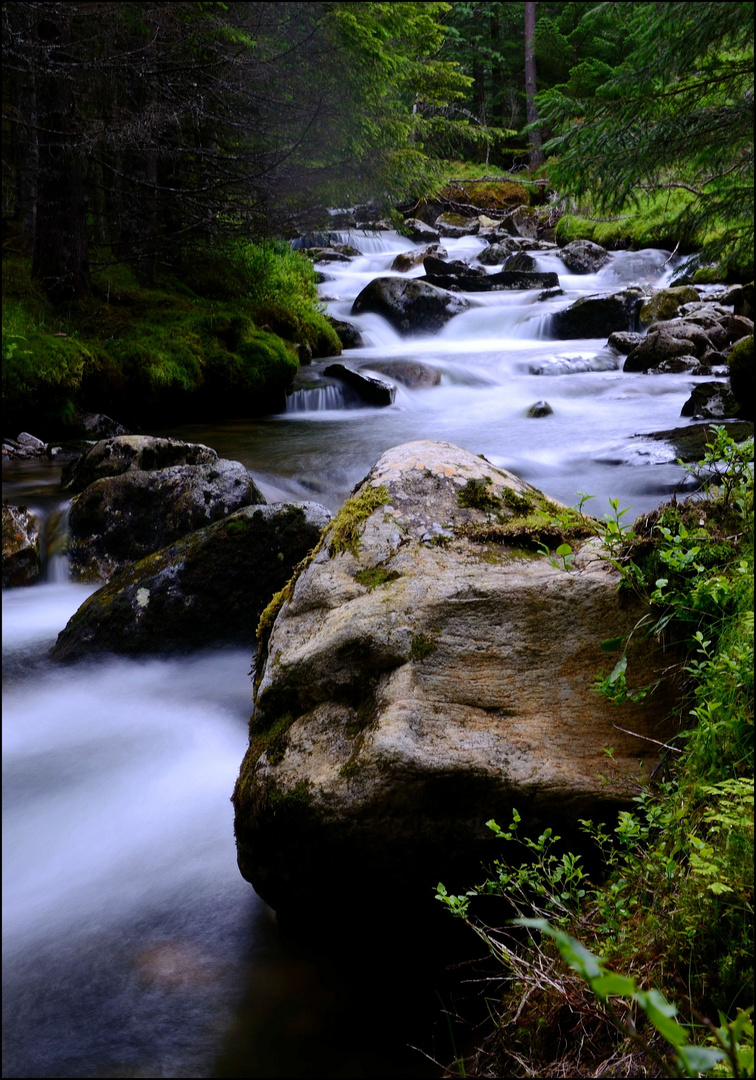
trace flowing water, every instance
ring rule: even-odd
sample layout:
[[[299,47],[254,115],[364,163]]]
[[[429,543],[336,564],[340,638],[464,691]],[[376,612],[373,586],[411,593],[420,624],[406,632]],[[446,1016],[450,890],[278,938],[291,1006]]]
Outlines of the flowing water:
[[[239,650],[207,651],[168,659],[103,659],[64,669],[47,661],[49,646],[91,588],[68,583],[59,542],[63,518],[56,468],[24,464],[8,471],[5,498],[32,506],[48,522],[46,576],[41,585],[3,592],[4,730],[4,1076],[433,1076],[440,1072],[404,1045],[423,1038],[408,1025],[356,1008],[355,997],[321,962],[329,943],[313,942],[316,959],[279,941],[272,914],[236,871],[230,793],[244,751],[250,703],[249,654]],[[619,253],[598,275],[567,275],[557,254],[538,253],[538,269],[558,271],[566,295],[539,302],[536,293],[502,292],[471,295],[473,306],[435,335],[402,338],[378,315],[350,316],[352,298],[373,277],[386,272],[397,253],[415,246],[395,233],[344,236],[365,253],[349,264],[329,264],[322,292],[332,315],[355,322],[368,344],[341,359],[363,367],[403,359],[418,360],[441,373],[438,386],[410,391],[399,383],[394,406],[362,408],[354,396],[327,382],[292,395],[286,412],[274,417],[171,429],[171,434],[203,442],[249,467],[269,500],[304,496],[335,509],[385,449],[415,438],[444,439],[482,454],[571,505],[582,491],[597,496],[588,508],[602,514],[613,496],[633,508],[627,520],[661,502],[682,478],[671,448],[633,436],[676,426],[693,378],[623,374],[601,340],[558,342],[550,339],[550,315],[580,296],[641,281],[665,284],[673,271],[666,252]],[[450,258],[473,258],[484,242],[472,238],[445,242]],[[369,943],[355,955],[353,976],[364,987],[369,980]],[[545,398],[554,414],[530,419],[527,408]],[[316,383],[324,362],[306,372]],[[408,977],[395,957],[397,982]]]

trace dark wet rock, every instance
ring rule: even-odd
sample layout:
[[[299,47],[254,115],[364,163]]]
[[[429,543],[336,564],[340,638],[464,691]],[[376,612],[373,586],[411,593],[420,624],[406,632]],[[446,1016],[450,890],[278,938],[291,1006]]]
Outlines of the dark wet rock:
[[[738,416],[739,404],[725,383],[719,382],[710,382],[697,385],[693,390],[690,397],[684,404],[680,415],[694,418],[713,419],[731,418]]]
[[[2,588],[26,586],[34,584],[39,580],[41,572],[39,523],[26,507],[4,503],[2,507]]]
[[[91,413],[77,408],[74,412],[74,426],[78,428],[81,435],[85,438],[100,440],[130,434],[127,428],[114,419],[102,413]]]
[[[21,432],[16,439],[8,437],[3,438],[2,449],[3,457],[17,461],[46,456],[47,452],[47,444],[42,440],[26,432]]]
[[[638,766],[648,773],[659,763],[658,745],[617,730],[616,709],[594,693],[596,674],[602,663],[601,641],[630,631],[647,609],[635,597],[618,594],[619,574],[592,541],[582,542],[578,524],[570,539],[579,573],[568,573],[537,553],[538,538],[522,523],[539,508],[554,508],[538,490],[459,446],[425,441],[406,444],[385,453],[334,522],[334,528],[268,614],[269,635],[262,639],[249,747],[234,793],[238,861],[243,874],[270,905],[290,916],[321,894],[333,909],[332,885],[338,881],[346,908],[376,889],[428,896],[428,880],[461,880],[497,854],[485,820],[511,820],[511,806],[527,805],[530,827],[613,813],[635,796]],[[629,704],[621,728],[662,741],[674,728],[668,713],[675,691],[664,682],[642,707]],[[633,635],[630,666],[639,683],[654,681],[671,661],[652,638]],[[599,764],[609,743],[617,769],[611,784],[602,782]]]
[[[417,279],[405,279],[393,277],[384,277],[373,280],[362,290],[353,303],[352,313],[374,312],[383,316],[402,334],[412,334],[438,331],[449,319],[469,308],[469,302],[462,296]]]
[[[335,248],[313,248],[303,252],[314,262],[350,262],[352,257],[340,251]]]
[[[538,301],[545,301],[559,296],[564,295],[564,290],[560,287],[552,287],[541,292],[536,299]]]
[[[575,274],[593,274],[610,261],[612,257],[608,251],[599,245],[587,240],[575,240],[563,248],[559,253],[569,271]]]
[[[696,357],[689,355],[670,357],[654,367],[648,369],[648,374],[686,374],[699,376],[711,374],[711,368]]]
[[[426,274],[422,280],[434,285],[450,287],[453,285],[464,292],[486,292],[490,291],[544,289],[559,287],[559,279],[555,272],[530,272],[510,270],[504,270],[490,274],[477,272],[473,267],[469,273],[458,272],[452,275]]]
[[[364,340],[359,330],[351,323],[343,320],[339,320],[332,317],[327,318],[339,338],[343,349],[361,348],[364,344]]]
[[[547,401],[542,400],[533,404],[527,411],[526,415],[531,418],[541,418],[549,415],[553,415],[554,410]]]
[[[640,323],[644,326],[661,321],[674,318],[683,304],[698,302],[698,293],[691,285],[656,290],[653,295],[644,301],[640,308],[639,315]]]
[[[436,255],[431,254],[424,258],[423,263],[426,275],[437,277],[449,277],[455,284],[459,278],[475,277],[480,278],[487,276],[485,270],[480,267],[474,267],[462,260],[455,260],[449,261]]]
[[[711,443],[717,435],[714,426],[708,423],[699,423],[648,434],[636,434],[632,438],[645,440],[664,441],[670,443],[674,449],[676,457],[686,463],[700,461],[706,453],[707,443]],[[728,436],[738,443],[754,436],[754,427],[752,422],[737,420],[726,420],[715,426],[724,427]]]
[[[581,298],[568,308],[552,315],[551,332],[558,339],[593,338],[607,338],[612,332],[633,330],[636,320],[636,312],[644,293],[640,288],[631,288],[609,295],[599,295]]]
[[[505,232],[512,236],[536,239],[540,225],[541,217],[538,208],[523,205],[515,208],[502,219],[498,227],[501,232]]]
[[[98,441],[74,465],[64,468],[61,480],[64,490],[74,493],[79,492],[96,480],[106,477],[117,476],[131,469],[147,470],[158,469],[176,465],[199,465],[212,464],[218,460],[217,452],[201,444],[192,444],[180,440],[136,435],[129,435]]]
[[[728,361],[731,390],[738,403],[737,416],[752,420],[754,415],[754,337],[752,335],[737,343],[729,354]]]
[[[531,273],[538,272],[536,261],[533,257],[525,252],[517,252],[507,257],[501,270],[510,271]]]
[[[484,265],[494,265],[503,264],[507,257],[519,250],[519,246],[513,238],[507,238],[492,244],[482,250],[477,256],[477,260]]]
[[[754,284],[751,282],[730,293],[728,301],[732,303],[734,314],[746,317],[752,320],[754,319]]]
[[[48,445],[47,451],[47,455],[49,459],[55,462],[68,465],[76,461],[91,450],[95,442],[88,440],[69,440],[71,441],[53,442]]]
[[[312,363],[313,356],[312,347],[306,343],[300,343],[295,346],[297,354],[297,358],[300,365],[308,365]]]
[[[262,504],[265,500],[247,470],[238,462],[216,459],[210,465],[177,465],[149,470],[132,468],[118,475],[106,476],[91,483],[72,501],[69,520],[71,577],[88,580],[108,579],[119,570],[189,533],[250,504]]]
[[[649,330],[647,337],[628,354],[623,370],[630,372],[647,371],[675,357],[694,354],[699,359],[712,350],[711,342],[705,331],[695,324],[678,319],[658,325]]]
[[[412,240],[416,242],[437,242],[440,237],[439,231],[431,225],[416,218],[409,218],[404,220],[404,226]]]
[[[754,334],[754,324],[752,320],[743,316],[732,314],[724,321],[724,327],[726,334],[726,343],[729,344],[737,342]]]
[[[394,260],[390,269],[399,272],[406,272],[421,264],[425,258],[432,255],[439,259],[445,259],[447,255],[446,249],[437,243],[433,243],[422,248],[413,249],[413,250],[399,253]]]
[[[366,404],[383,407],[393,404],[396,394],[396,387],[382,380],[352,369],[343,364],[338,363],[327,366],[324,371],[325,375],[343,382],[357,393]]]
[[[608,345],[612,347],[623,355],[627,355],[643,341],[643,334],[635,332],[614,332],[609,336]]]
[[[385,360],[369,361],[365,366],[372,370],[389,377],[413,390],[429,388],[439,385],[441,381],[441,373],[436,369],[426,364],[413,360],[391,359]]]
[[[59,636],[51,656],[58,661],[80,660],[100,651],[125,654],[174,652],[212,644],[230,642],[252,648],[258,619],[274,593],[284,586],[295,566],[317,542],[331,515],[324,507],[312,502],[245,507],[226,518],[190,534],[125,569],[85,601]]]

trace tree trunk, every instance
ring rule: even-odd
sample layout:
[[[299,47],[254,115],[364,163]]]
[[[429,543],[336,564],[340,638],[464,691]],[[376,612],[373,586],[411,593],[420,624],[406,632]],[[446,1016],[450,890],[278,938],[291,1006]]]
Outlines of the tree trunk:
[[[538,116],[535,102],[536,84],[535,41],[536,2],[525,2],[525,73],[526,95],[526,117],[528,125],[537,122]],[[529,147],[529,163],[531,169],[535,169],[544,164],[544,157],[541,145],[541,136],[539,130],[528,133]]]
[[[82,298],[90,294],[87,248],[85,207],[81,186],[79,152],[75,145],[75,108],[70,72],[65,69],[64,45],[70,41],[70,14],[53,8],[38,26],[39,39],[53,45],[46,68],[37,80],[37,102],[39,159],[32,278],[38,280],[53,303]]]

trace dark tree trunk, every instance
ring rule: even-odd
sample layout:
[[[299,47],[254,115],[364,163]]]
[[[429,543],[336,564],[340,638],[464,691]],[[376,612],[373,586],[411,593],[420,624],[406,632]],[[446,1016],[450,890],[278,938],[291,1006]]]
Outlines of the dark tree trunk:
[[[526,117],[528,125],[539,120],[535,102],[536,84],[535,41],[536,2],[525,2],[525,77],[526,99]],[[540,132],[534,131],[528,134],[529,146],[529,164],[532,169],[540,167],[544,162]]]
[[[79,150],[76,146],[75,107],[70,73],[65,70],[65,59],[62,48],[70,39],[70,14],[59,7],[50,11],[38,27],[39,38],[52,46],[46,67],[37,80],[37,102],[39,159],[32,277],[40,282],[48,296],[55,302],[81,298],[90,294],[85,207],[81,185]]]

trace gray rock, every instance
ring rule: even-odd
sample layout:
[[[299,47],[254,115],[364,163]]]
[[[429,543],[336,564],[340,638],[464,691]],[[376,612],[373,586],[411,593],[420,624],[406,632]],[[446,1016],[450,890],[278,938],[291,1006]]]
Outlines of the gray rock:
[[[447,255],[446,249],[437,243],[433,243],[422,248],[413,249],[413,250],[399,253],[394,260],[390,269],[399,272],[406,272],[421,264],[427,256],[433,255],[440,259],[445,259]]]
[[[353,324],[346,321],[336,319],[328,316],[328,320],[336,332],[341,343],[343,349],[358,348],[364,346],[364,340],[361,333]]]
[[[354,390],[365,403],[381,407],[393,404],[396,394],[396,387],[380,379],[366,375],[359,371],[354,370],[343,364],[337,363],[325,368],[324,375],[340,380]]]
[[[435,227],[441,237],[454,238],[476,235],[481,228],[478,218],[466,218],[459,214],[453,213],[443,213],[435,220]]]
[[[503,264],[507,257],[520,249],[513,237],[492,244],[485,248],[478,254],[477,258],[479,262],[485,265],[494,265]]]
[[[439,231],[432,226],[416,218],[407,218],[404,223],[405,227],[408,231],[411,239],[416,242],[435,242],[439,240],[440,236]]]
[[[643,341],[643,334],[635,332],[614,332],[609,336],[608,345],[612,347],[623,355],[627,355]]]
[[[371,370],[388,376],[413,390],[429,388],[439,385],[441,381],[441,373],[437,369],[419,361],[399,359],[369,361],[365,366]]]
[[[394,277],[376,278],[362,290],[353,303],[352,313],[374,312],[383,316],[402,334],[410,334],[437,331],[451,318],[469,308],[469,302],[464,297],[416,279],[402,279]]]
[[[36,519],[25,506],[12,505],[4,503],[2,507],[2,588],[25,586],[34,584],[40,579],[41,571],[39,526]]]
[[[634,328],[637,308],[643,296],[642,289],[629,288],[624,291],[609,295],[584,297],[578,300],[565,310],[557,312],[552,316],[551,331],[556,338],[565,340],[578,338],[605,337],[616,331],[628,331]]]
[[[612,257],[608,251],[599,245],[587,240],[575,240],[563,248],[559,253],[566,266],[572,273],[579,274],[595,273],[610,261]]]
[[[705,456],[707,443],[712,442],[716,434],[712,425],[708,423],[699,423],[648,434],[637,434],[632,437],[638,439],[670,442],[677,457],[684,462],[698,462]],[[727,434],[736,442],[742,442],[754,436],[754,426],[752,422],[737,420],[725,420],[720,426],[725,427]]]
[[[225,642],[253,647],[257,620],[275,592],[285,584],[295,566],[317,542],[331,515],[325,508],[312,502],[245,507],[223,520],[196,531],[118,573],[112,580],[87,599],[58,637],[52,656],[58,661],[72,661],[105,651],[125,654],[170,652]]]
[[[511,271],[531,273],[537,272],[537,265],[535,259],[530,255],[524,252],[518,252],[507,257],[502,268],[505,271]]]
[[[228,515],[244,506],[266,502],[248,472],[240,463],[217,458],[211,465],[177,465],[148,471],[132,467],[116,476],[106,476],[91,483],[72,501],[69,520],[71,573],[74,578],[89,580],[108,579],[118,570],[166,546],[184,535]]]
[[[650,329],[646,338],[628,354],[623,370],[630,372],[645,371],[657,367],[664,362],[673,358],[693,354],[700,359],[713,349],[711,340],[700,326],[682,319],[676,319],[656,325]]]
[[[529,829],[558,821],[561,829],[580,817],[610,814],[635,795],[638,770],[648,773],[658,762],[658,745],[617,731],[617,710],[593,691],[596,675],[608,665],[601,641],[630,632],[646,608],[617,590],[618,574],[593,542],[582,544],[579,527],[570,539],[576,557],[574,571],[567,572],[537,553],[531,515],[551,505],[536,489],[480,457],[446,443],[414,442],[388,451],[374,467],[312,557],[267,614],[270,635],[262,641],[249,749],[234,794],[238,859],[242,873],[272,907],[290,913],[337,889],[346,908],[369,888],[402,889],[402,896],[427,895],[428,881],[449,880],[500,854],[484,823],[491,817],[507,823],[513,806],[526,813]],[[661,741],[675,730],[668,710],[674,697],[665,683],[641,706],[625,705],[621,728]],[[636,686],[655,680],[670,660],[651,638],[632,636],[628,670]],[[603,781],[608,745],[614,748],[611,785]]]
[[[688,400],[684,403],[680,415],[694,418],[717,419],[736,417],[739,411],[738,403],[726,384],[719,382],[700,383],[695,386]]]
[[[131,469],[142,470],[158,469],[180,464],[191,465],[211,464],[219,459],[217,453],[205,445],[187,443],[180,440],[134,435],[127,435],[99,441],[84,455],[62,471],[62,489],[71,492],[79,492],[96,480],[106,477],[117,476]]]
[[[541,418],[549,415],[553,415],[554,410],[547,401],[541,400],[529,407],[526,415],[531,418]]]

